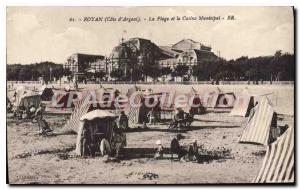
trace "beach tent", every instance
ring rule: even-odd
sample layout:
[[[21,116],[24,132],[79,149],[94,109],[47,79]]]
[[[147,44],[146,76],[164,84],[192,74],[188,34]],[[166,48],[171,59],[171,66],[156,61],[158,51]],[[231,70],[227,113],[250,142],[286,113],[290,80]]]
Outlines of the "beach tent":
[[[32,92],[32,91],[28,89],[24,86],[20,86],[16,89],[15,93],[16,92],[15,104],[17,107],[20,101],[22,96],[28,92]]]
[[[144,99],[144,95],[142,91],[139,91],[134,97],[130,97],[128,104],[127,113],[128,118],[129,122],[134,124],[139,123],[140,123],[143,117],[147,117],[145,116],[148,112],[146,111],[148,110],[144,104],[142,102]]]
[[[189,105],[189,110],[190,114],[194,115],[197,114],[203,114],[206,110],[206,109],[203,105],[201,97],[199,95],[195,95],[189,98],[191,99],[188,101],[192,103],[192,105]]]
[[[269,145],[261,168],[258,174],[253,181],[255,183],[293,183],[294,181],[295,170],[294,165],[294,157],[295,159],[294,150],[294,127],[290,127],[280,136],[278,140]]]
[[[255,109],[255,111],[253,116],[246,126],[242,135],[240,139],[240,142],[246,142],[260,144],[267,145],[273,140],[270,135],[271,131],[271,127],[277,127],[277,115],[274,111],[274,110],[270,104],[268,98],[263,96],[259,103],[254,109]]]
[[[89,112],[94,110],[99,109],[101,108],[100,103],[96,102],[92,102],[88,100],[89,101],[84,100],[80,100],[75,103],[74,111],[72,113],[69,120],[66,122],[65,127],[65,128],[73,131],[77,133],[78,131],[80,119],[84,114],[89,113]]]
[[[105,109],[105,106],[102,105],[105,103],[101,102],[101,96],[100,98],[101,92],[101,91],[96,92],[97,99],[93,99],[91,95],[93,93],[95,93],[94,91],[90,93],[87,91],[86,90],[83,94],[81,99],[74,102],[74,109],[71,115],[69,120],[66,122],[65,127],[66,128],[71,130],[75,132],[79,131],[78,130],[80,119],[83,115],[91,111],[98,109]]]
[[[194,115],[197,114],[201,114],[205,112],[206,110],[206,109],[203,105],[203,101],[201,95],[199,95],[199,94],[192,86],[192,88],[189,94],[188,95],[188,109],[189,107],[188,111],[192,114]]]
[[[230,115],[235,116],[240,116],[247,117],[249,115],[250,111],[254,106],[254,97],[250,95],[250,94],[247,88],[245,88],[239,95],[236,99],[234,106],[230,113]]]
[[[54,92],[52,88],[45,87],[45,89],[44,87],[40,93],[41,95],[41,100],[44,101],[51,101],[54,94]]]
[[[148,93],[146,94],[142,91],[137,91],[134,97],[130,97],[129,102],[126,104],[128,105],[127,112],[129,122],[133,124],[140,123],[142,123],[145,119],[150,110],[154,110],[152,111],[159,117],[162,112],[166,112],[169,110],[165,110],[168,108],[172,110],[174,109],[173,106],[174,106],[172,97],[169,93],[165,92]]]
[[[38,108],[40,103],[41,103],[41,99],[39,94],[36,92],[30,91],[28,91],[20,97],[17,103],[17,107],[19,108],[20,107],[24,107],[26,110],[33,106],[36,108]]]
[[[82,142],[83,130],[85,128],[89,128],[90,135],[92,139],[93,142],[97,142],[101,139],[97,139],[100,135],[105,137],[104,138],[109,142],[110,145],[112,143],[115,132],[114,127],[116,127],[115,118],[118,117],[114,114],[105,110],[94,110],[92,111],[87,113],[81,116],[78,124],[79,126],[77,132],[76,150],[75,151],[76,154],[82,156],[83,154],[82,148],[83,146]]]
[[[141,91],[141,88],[136,86],[135,84],[133,87],[129,88],[126,95],[128,95],[126,96],[130,98],[130,96],[134,93],[138,91]]]
[[[232,108],[234,104],[236,98],[233,92],[225,92],[221,91],[218,87],[216,89],[209,91],[209,93],[205,95],[207,97],[206,100],[204,100],[206,104],[206,107],[213,108]]]

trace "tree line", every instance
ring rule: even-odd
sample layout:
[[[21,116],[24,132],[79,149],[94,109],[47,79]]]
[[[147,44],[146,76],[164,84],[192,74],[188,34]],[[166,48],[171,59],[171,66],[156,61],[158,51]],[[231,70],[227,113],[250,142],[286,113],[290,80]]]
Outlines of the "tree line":
[[[211,63],[205,63],[199,64],[193,68],[192,75],[196,76],[200,80],[208,80],[212,78],[215,80],[228,80],[232,81],[239,80],[248,80],[252,81],[257,80],[263,80],[294,81],[295,77],[295,60],[293,54],[285,53],[284,54],[280,51],[278,51],[272,56],[265,56],[250,58],[244,56],[234,60],[228,60],[228,61],[221,59],[215,62]]]
[[[192,76],[197,78],[198,81],[220,80],[237,81],[251,81],[264,80],[293,81],[295,77],[295,62],[293,54],[283,53],[279,50],[272,56],[263,56],[251,58],[243,56],[234,60],[227,60],[219,58],[215,61],[205,62],[198,62],[195,66],[191,66],[187,63],[178,64],[175,68],[167,67],[162,68],[155,64],[142,65],[138,68],[135,68],[134,72],[130,75],[124,76],[124,70],[114,70],[110,75],[118,80],[128,80],[133,79],[133,81],[144,80],[148,77],[155,78],[165,76],[178,77],[182,77],[186,80],[190,80]]]
[[[51,62],[45,61],[47,62],[43,62],[25,65],[19,64],[13,64],[7,65],[7,80],[12,81],[35,81],[39,80],[39,77],[44,77],[42,78],[46,81],[50,81],[50,76],[52,81],[54,78],[59,79],[60,77],[70,75],[70,71],[64,69],[62,64],[58,64]]]
[[[196,77],[198,81],[219,80],[237,81],[242,80],[246,81],[249,80],[269,80],[294,81],[295,77],[295,60],[293,54],[283,53],[279,50],[272,56],[263,56],[251,58],[244,56],[234,60],[219,59],[213,62],[200,62],[194,66],[190,66],[187,64],[180,64],[173,68],[167,67],[161,68],[156,64],[145,64],[138,67],[125,75],[124,70],[113,70],[109,75],[117,80],[136,81],[144,80],[148,77],[156,79],[163,76],[182,77],[189,81],[192,76]],[[30,80],[35,81],[42,77],[45,81],[53,80],[54,78],[58,79],[63,76],[68,76],[72,74],[68,69],[64,69],[62,64],[56,64],[52,62],[41,62],[28,65],[15,64],[11,65],[7,65],[7,80],[30,81]],[[101,71],[94,74],[93,78],[104,78],[107,74]]]

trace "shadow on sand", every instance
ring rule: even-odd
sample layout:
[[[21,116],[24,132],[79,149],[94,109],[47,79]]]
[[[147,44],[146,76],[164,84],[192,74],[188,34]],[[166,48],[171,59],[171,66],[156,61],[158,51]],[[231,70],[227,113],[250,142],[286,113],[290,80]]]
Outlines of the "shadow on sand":
[[[193,131],[207,129],[225,128],[237,128],[241,126],[235,125],[217,126],[212,125],[208,126],[204,126],[200,125],[202,126],[192,126],[184,128],[180,128],[172,129],[167,128],[167,127],[162,129],[160,128],[151,128],[151,126],[147,128],[132,128],[127,131],[126,132],[126,133],[141,132],[163,132],[180,133],[184,133],[188,131]]]

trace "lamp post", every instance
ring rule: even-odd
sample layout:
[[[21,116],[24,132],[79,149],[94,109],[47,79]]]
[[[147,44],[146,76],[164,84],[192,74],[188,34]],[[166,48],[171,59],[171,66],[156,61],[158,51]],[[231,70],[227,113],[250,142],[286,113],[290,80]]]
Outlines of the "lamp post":
[[[130,72],[131,80],[130,78],[131,82],[132,84],[132,73],[133,69],[131,68],[130,68]]]
[[[51,81],[52,78],[52,67],[49,68],[50,72],[50,83],[52,80]]]

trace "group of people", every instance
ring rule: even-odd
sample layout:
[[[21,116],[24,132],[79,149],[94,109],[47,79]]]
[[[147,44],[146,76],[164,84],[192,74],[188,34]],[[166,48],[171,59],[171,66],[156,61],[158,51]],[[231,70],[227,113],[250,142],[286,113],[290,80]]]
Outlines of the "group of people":
[[[175,115],[169,126],[169,128],[182,128],[189,127],[193,121],[193,115],[189,113],[183,112],[185,111],[181,108],[177,108]]]
[[[190,143],[188,147],[184,147],[179,141],[185,138],[182,134],[177,134],[176,138],[173,138],[170,145],[171,154],[173,155],[174,154],[178,155],[178,159],[181,161],[195,161],[199,162],[200,160],[200,156],[198,147],[198,143],[196,139],[193,140],[192,143]]]
[[[116,133],[112,136],[111,143],[109,143],[108,137],[104,135],[106,134],[101,134],[91,135],[91,130],[87,127],[86,126],[83,130],[82,135],[82,153],[83,157],[85,157],[89,156],[93,158],[95,157],[96,153],[96,152],[100,152],[101,156],[110,156],[114,155],[115,158],[119,158],[122,153],[123,149],[126,145],[126,136],[124,132],[119,130],[116,129],[118,128],[114,128],[115,132]]]
[[[188,147],[183,146],[181,142],[180,141],[185,138],[182,134],[176,134],[178,135],[174,138],[172,140],[170,144],[170,149],[172,157],[171,158],[173,161],[173,154],[177,155],[179,160],[182,161],[195,161],[199,162],[201,161],[201,157],[199,151],[198,143],[196,139],[193,140],[192,143],[189,144]],[[155,156],[154,154],[154,158],[159,159],[163,158],[164,150],[164,148],[160,140],[159,140],[157,141],[156,142],[157,146]]]
[[[111,137],[110,135],[103,133],[92,133],[88,124],[83,127],[82,135],[81,139],[82,143],[82,153],[83,157],[90,156],[93,158],[95,157],[95,153],[98,151],[100,152],[101,156],[110,156],[114,155],[115,158],[119,158],[123,152],[125,146],[127,145],[126,140],[126,133],[125,133],[129,128],[128,118],[124,111],[121,111],[121,112],[116,122],[114,119],[111,123],[109,122],[104,122],[100,123],[100,120],[98,124],[92,123],[95,125],[111,125],[112,135]]]

